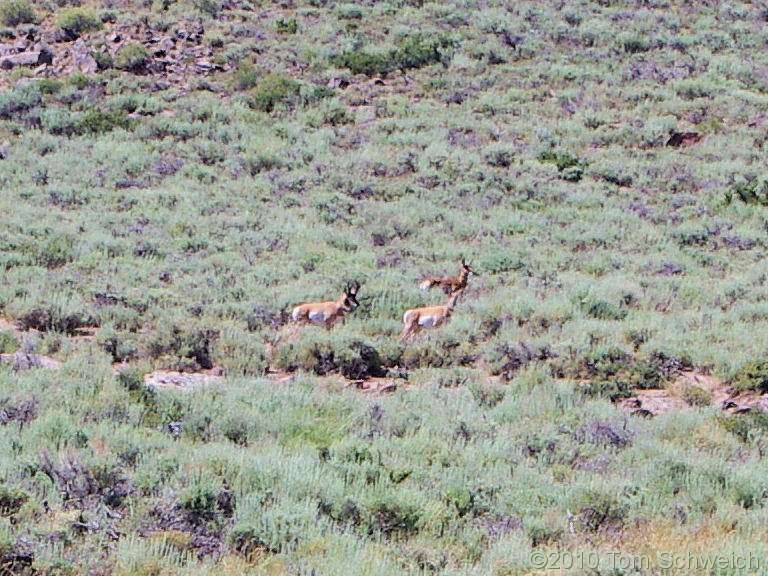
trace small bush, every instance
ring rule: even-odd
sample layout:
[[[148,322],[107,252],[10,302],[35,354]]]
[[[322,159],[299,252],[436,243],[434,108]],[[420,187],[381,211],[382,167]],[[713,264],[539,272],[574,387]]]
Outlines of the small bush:
[[[87,324],[85,315],[80,311],[73,309],[67,306],[60,306],[55,303],[47,305],[37,305],[25,310],[17,315],[17,321],[20,329],[25,331],[33,329],[43,332],[59,332],[71,335],[79,328]]]
[[[35,253],[35,260],[37,264],[49,268],[55,268],[60,267],[74,260],[75,256],[76,238],[69,234],[59,234],[52,236],[41,242],[36,246]]]
[[[375,538],[382,537],[386,538],[400,536],[406,536],[413,533],[417,530],[419,519],[418,511],[414,506],[397,501],[393,498],[383,497],[373,501],[366,509],[366,521],[368,529],[368,535]]]
[[[140,73],[146,70],[146,67],[150,60],[150,56],[148,51],[144,45],[139,43],[129,43],[122,47],[114,59],[114,66],[119,69],[136,73]]]
[[[179,496],[179,503],[181,507],[193,516],[196,520],[203,521],[209,521],[214,519],[217,509],[217,496],[216,492],[212,487],[200,484],[195,484],[183,490]]]
[[[726,192],[726,202],[731,203],[734,194],[743,202],[747,204],[755,204],[764,206],[768,206],[768,179],[758,179],[755,175],[750,175],[744,181],[736,183],[731,190]]]
[[[16,352],[19,348],[19,343],[18,338],[13,331],[7,330],[9,331],[0,331],[0,353],[12,353]]]
[[[295,103],[300,93],[301,85],[290,77],[277,74],[271,74],[262,79],[252,93],[251,106],[256,109],[266,112],[272,112],[277,104]]]
[[[122,110],[112,111],[92,110],[75,120],[74,127],[75,134],[97,134],[109,132],[117,128],[128,128],[131,124],[131,120],[126,112]]]
[[[106,70],[114,67],[114,60],[112,55],[108,52],[93,52],[92,55],[97,64],[98,70]]]
[[[566,151],[560,151],[553,149],[549,149],[538,154],[537,160],[542,163],[553,163],[561,173],[570,168],[579,167],[583,168],[584,164],[579,158]]]
[[[102,24],[101,20],[97,13],[93,10],[79,7],[64,9],[59,12],[56,21],[57,26],[76,38],[86,33],[100,29]]]
[[[370,77],[377,76],[383,76],[395,69],[395,65],[390,54],[384,53],[373,53],[362,51],[347,51],[332,57],[331,64],[336,67],[349,69],[354,74],[363,74]]]
[[[512,164],[514,157],[514,151],[506,148],[490,149],[484,155],[484,159],[488,165],[499,168],[508,168]]]
[[[768,393],[768,360],[750,361],[742,366],[738,371],[731,379],[731,384],[734,389],[740,392],[747,391],[756,391],[762,394]]]
[[[563,530],[559,527],[554,527],[543,522],[539,521],[534,521],[527,525],[525,531],[527,536],[531,541],[531,545],[534,547],[550,545],[559,542],[563,535]]]
[[[768,435],[768,414],[757,411],[753,411],[743,414],[718,417],[718,423],[726,430],[735,436],[741,441],[745,443],[751,443],[755,435],[765,436]]]
[[[616,304],[600,299],[589,297],[580,300],[580,307],[588,317],[600,320],[622,320],[628,315],[628,310],[620,304]]]
[[[227,537],[228,544],[236,551],[244,556],[248,559],[265,552],[277,552],[277,550],[272,548],[267,542],[267,538],[262,535],[263,530],[255,526],[248,524],[238,524],[229,533]]]
[[[617,530],[621,528],[627,513],[627,506],[622,504],[616,496],[595,490],[587,490],[577,498],[578,517],[587,531],[594,532],[605,530]]]
[[[584,172],[583,168],[577,166],[573,166],[562,170],[562,178],[569,182],[577,182],[581,180],[583,176]]]
[[[193,0],[193,3],[196,9],[205,14],[213,18],[217,18],[221,10],[221,5],[219,1],[213,0]]]
[[[219,359],[219,363],[224,367],[228,375],[259,376],[265,374],[269,366],[267,355],[261,340],[255,335],[238,331],[229,331],[225,330],[217,342],[214,351],[214,356]]]
[[[631,54],[645,52],[649,51],[651,47],[650,41],[646,37],[632,35],[634,36],[627,36],[620,40],[622,46],[624,51]]]
[[[298,30],[298,26],[296,18],[286,19],[281,18],[276,21],[276,25],[277,33],[283,35],[289,35],[296,34]]]
[[[705,407],[711,405],[713,397],[711,393],[697,386],[689,385],[684,385],[680,391],[680,395],[684,402],[690,406],[695,407]]]
[[[233,72],[233,79],[234,85],[237,90],[248,90],[258,85],[260,74],[254,65],[249,62],[241,62]]]
[[[335,66],[349,69],[353,74],[364,74],[368,76],[383,76],[396,69],[408,70],[414,68],[419,68],[439,62],[446,62],[448,55],[448,49],[454,45],[454,41],[443,35],[434,36],[421,34],[417,34],[407,38],[393,51],[388,52],[346,51],[331,58],[331,64]]]
[[[454,46],[454,41],[443,35],[435,35],[418,34],[408,37],[399,45],[393,56],[394,61],[397,67],[403,70],[414,68],[419,68],[439,62],[443,62],[448,53],[447,50]]]
[[[7,517],[15,515],[28,500],[28,495],[25,493],[15,489],[11,489],[4,486],[0,486],[0,516]]]
[[[10,0],[0,5],[0,23],[6,26],[13,27],[24,24],[34,23],[36,19],[34,11],[30,3],[26,0]]]

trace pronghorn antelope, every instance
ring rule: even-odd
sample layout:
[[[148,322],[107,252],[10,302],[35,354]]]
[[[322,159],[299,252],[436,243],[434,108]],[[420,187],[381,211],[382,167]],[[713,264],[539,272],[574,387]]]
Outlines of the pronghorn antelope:
[[[295,307],[292,312],[291,316],[293,320],[297,325],[312,324],[323,326],[327,329],[330,330],[336,322],[346,314],[355,310],[359,304],[356,298],[357,292],[360,286],[359,282],[356,281],[347,283],[343,293],[338,301],[329,301],[305,303]]]
[[[464,289],[467,285],[467,281],[470,274],[479,275],[472,269],[471,265],[466,263],[462,256],[462,269],[457,277],[444,277],[440,278],[434,277],[427,278],[422,281],[419,286],[421,290],[427,290],[435,286],[440,286],[447,295]]]
[[[405,312],[403,318],[404,328],[401,337],[404,340],[423,328],[434,328],[446,323],[450,318],[457,301],[463,290],[458,290],[452,293],[446,305],[439,305],[410,309]]]

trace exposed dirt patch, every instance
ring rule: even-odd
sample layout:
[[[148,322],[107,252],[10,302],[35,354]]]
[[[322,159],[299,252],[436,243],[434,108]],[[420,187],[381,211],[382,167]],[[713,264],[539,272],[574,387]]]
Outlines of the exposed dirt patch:
[[[634,415],[648,417],[675,410],[684,410],[713,405],[732,412],[742,412],[756,409],[768,412],[768,394],[760,394],[756,392],[735,393],[728,385],[713,376],[690,371],[680,373],[679,377],[668,388],[658,389],[638,390],[636,396],[622,401],[622,409]]]
[[[0,331],[10,331],[18,333],[17,327],[11,320],[4,316],[0,316]]]

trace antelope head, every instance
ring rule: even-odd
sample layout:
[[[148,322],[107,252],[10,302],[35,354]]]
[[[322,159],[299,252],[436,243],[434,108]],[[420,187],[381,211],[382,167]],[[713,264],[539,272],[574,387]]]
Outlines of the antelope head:
[[[478,276],[479,274],[472,268],[471,263],[466,262],[463,255],[461,259],[462,269],[459,275],[458,279],[460,286],[453,291],[462,290],[466,287],[467,280],[470,275],[474,275]]]

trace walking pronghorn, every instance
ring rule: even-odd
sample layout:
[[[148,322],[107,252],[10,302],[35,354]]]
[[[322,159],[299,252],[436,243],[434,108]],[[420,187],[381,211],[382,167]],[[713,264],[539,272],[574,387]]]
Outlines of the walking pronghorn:
[[[452,293],[446,305],[439,305],[410,309],[405,312],[403,318],[404,328],[400,339],[405,340],[418,331],[423,328],[434,328],[444,324],[449,320],[459,297],[463,291],[463,288]]]
[[[468,278],[470,274],[479,275],[472,269],[471,265],[466,263],[463,256],[461,260],[462,268],[458,277],[430,277],[422,280],[419,286],[421,290],[427,290],[435,286],[440,286],[446,294],[451,294],[463,290],[467,285]]]
[[[346,314],[355,310],[359,304],[356,298],[357,292],[360,286],[359,282],[355,281],[347,283],[343,293],[338,301],[329,301],[306,303],[296,306],[293,310],[291,316],[293,320],[297,325],[312,324],[323,326],[329,331],[336,322]]]

